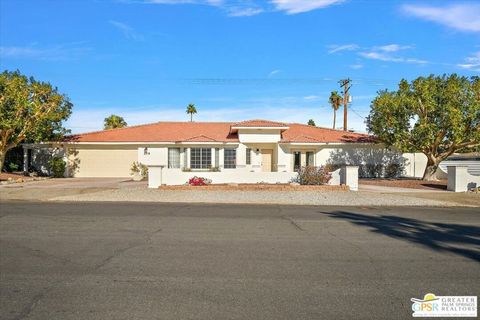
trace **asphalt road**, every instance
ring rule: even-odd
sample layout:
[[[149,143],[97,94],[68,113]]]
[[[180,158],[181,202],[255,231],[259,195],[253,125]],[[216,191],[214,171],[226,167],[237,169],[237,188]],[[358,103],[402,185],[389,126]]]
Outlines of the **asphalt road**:
[[[111,203],[20,203],[2,202],[0,208],[0,319],[297,319],[411,319],[411,297],[422,298],[428,291],[438,295],[480,295],[480,211],[476,208],[381,208],[219,205]]]

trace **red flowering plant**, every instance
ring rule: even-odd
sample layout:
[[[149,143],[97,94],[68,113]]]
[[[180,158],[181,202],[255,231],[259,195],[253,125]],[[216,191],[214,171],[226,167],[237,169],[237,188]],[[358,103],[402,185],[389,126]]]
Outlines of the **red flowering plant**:
[[[194,176],[188,180],[188,184],[192,186],[203,186],[211,184],[211,180],[206,178]]]

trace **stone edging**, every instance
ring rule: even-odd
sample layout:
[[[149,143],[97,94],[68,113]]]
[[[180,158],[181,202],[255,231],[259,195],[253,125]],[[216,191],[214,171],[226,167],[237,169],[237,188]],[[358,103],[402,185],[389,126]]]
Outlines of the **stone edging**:
[[[211,191],[215,191],[219,190],[226,191],[318,191],[350,191],[349,187],[345,185],[295,185],[273,184],[270,185],[266,184],[227,184],[223,185],[218,185],[196,186],[184,185],[162,186],[159,187],[160,190],[188,190]]]

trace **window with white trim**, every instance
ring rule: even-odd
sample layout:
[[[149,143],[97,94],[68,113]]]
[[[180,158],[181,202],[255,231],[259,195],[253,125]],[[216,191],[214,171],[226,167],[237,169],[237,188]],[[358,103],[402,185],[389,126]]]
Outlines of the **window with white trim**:
[[[190,151],[190,167],[193,169],[206,169],[211,168],[211,148],[191,148]]]
[[[306,153],[306,165],[309,166],[314,166],[314,152],[308,151]]]
[[[232,148],[225,148],[224,151],[224,168],[228,168],[226,169],[232,168],[232,169],[236,168],[236,149]]]
[[[168,148],[168,168],[180,168],[180,148]]]
[[[246,165],[251,165],[251,150],[252,149],[248,148],[246,150]]]

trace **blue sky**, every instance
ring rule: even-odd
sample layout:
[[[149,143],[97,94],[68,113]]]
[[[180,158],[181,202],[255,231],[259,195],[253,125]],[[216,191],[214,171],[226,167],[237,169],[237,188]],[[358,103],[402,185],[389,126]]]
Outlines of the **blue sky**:
[[[91,0],[49,1],[1,0],[0,5],[0,57],[2,70],[15,70],[53,84],[70,97],[74,105],[74,112],[67,125],[74,133],[100,129],[106,116],[113,113],[123,116],[130,125],[166,120],[188,121],[185,108],[188,103],[195,103],[199,113],[194,118],[199,121],[231,121],[260,118],[304,123],[312,117],[319,126],[332,126],[332,111],[328,104],[329,91],[339,90],[338,80],[345,77],[353,79],[351,111],[349,117],[349,128],[365,132],[364,117],[368,114],[370,102],[379,89],[394,89],[401,78],[412,79],[418,76],[456,72],[468,76],[480,74],[480,1],[282,0]],[[337,118],[337,127],[343,123],[341,110]]]

